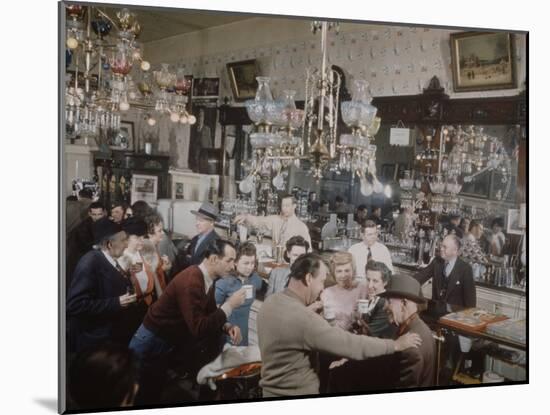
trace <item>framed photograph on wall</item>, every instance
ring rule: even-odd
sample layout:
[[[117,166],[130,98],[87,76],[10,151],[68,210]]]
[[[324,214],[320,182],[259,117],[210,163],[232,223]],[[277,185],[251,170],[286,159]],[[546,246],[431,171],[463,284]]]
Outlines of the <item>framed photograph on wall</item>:
[[[134,123],[130,121],[120,121],[120,130],[118,134],[114,137],[111,143],[111,149],[126,150],[132,151],[135,145],[134,142],[134,138],[135,134],[134,129]]]
[[[131,197],[131,204],[134,204],[137,200],[142,200],[148,203],[156,203],[157,199],[158,189],[158,176],[133,174],[132,176]]]
[[[97,74],[89,74],[90,89],[93,91],[97,91],[98,87],[99,78]],[[66,70],[66,78],[70,85],[74,87],[76,73],[75,70]],[[78,84],[81,89],[85,86],[85,77],[83,71],[78,71]]]
[[[392,163],[390,164],[383,164],[381,170],[381,178],[385,181],[390,181],[395,180],[395,176],[397,171],[397,168],[398,164]]]
[[[516,88],[516,76],[514,48],[514,38],[512,33],[498,32],[464,32],[450,34],[452,71],[454,91],[458,92]]]
[[[520,209],[508,209],[507,220],[507,233],[509,234],[513,234],[520,235],[524,232],[523,231],[520,227]]]
[[[219,94],[219,78],[196,78],[193,82],[192,94],[193,98],[218,98]]]
[[[200,157],[207,157],[206,153],[212,149],[216,148],[216,128],[218,121],[218,116],[217,99],[212,98],[210,99],[195,99],[192,106],[192,112],[195,116],[197,120],[195,124],[191,126],[190,135],[190,139],[193,144],[190,148],[189,153],[189,168],[194,172],[199,172]]]
[[[233,62],[227,64],[230,83],[234,98],[237,101],[242,101],[254,98],[258,87],[256,77],[258,75],[256,61],[255,59],[245,61]]]

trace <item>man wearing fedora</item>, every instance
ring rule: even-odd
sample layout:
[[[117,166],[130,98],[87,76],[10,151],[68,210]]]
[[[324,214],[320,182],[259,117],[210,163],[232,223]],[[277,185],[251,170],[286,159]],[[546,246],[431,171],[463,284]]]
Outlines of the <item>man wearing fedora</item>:
[[[425,300],[422,296],[420,284],[412,277],[405,275],[393,275],[388,289],[379,295],[387,299],[386,308],[390,321],[398,327],[398,335],[402,336],[406,333],[416,333],[422,341],[418,348],[405,349],[394,356],[395,372],[395,387],[399,388],[418,387],[429,387],[434,385],[435,373],[435,342],[431,331],[418,315],[418,304],[424,304]]]
[[[125,315],[130,305],[136,302],[136,295],[132,293],[132,285],[121,266],[116,260],[122,256],[128,244],[128,236],[119,225],[104,217],[95,222],[93,226],[94,240],[99,249],[90,251],[81,258],[76,267],[68,293],[67,304],[67,309],[69,348],[70,352],[75,352],[110,341],[122,343],[127,340],[124,324],[126,320]]]
[[[387,355],[420,345],[420,340],[417,334],[405,334],[395,340],[377,338],[352,334],[330,324],[308,306],[315,302],[323,290],[329,269],[319,254],[308,253],[299,257],[292,266],[288,287],[284,291],[271,295],[264,303],[257,316],[258,339],[262,358],[261,385],[264,397],[274,397],[319,394],[320,380],[316,368],[316,352],[322,352],[357,360],[362,360],[378,356]]]
[[[196,217],[196,228],[198,232],[191,240],[186,252],[184,269],[185,268],[191,265],[197,265],[201,263],[207,246],[214,240],[219,239],[219,235],[215,231],[214,226],[215,222],[218,218],[218,209],[210,203],[204,201],[197,211],[193,210],[191,211]]]
[[[398,327],[394,338],[400,337],[408,333],[415,333],[422,340],[417,348],[408,348],[392,355],[381,356],[363,361],[340,361],[330,367],[329,391],[334,393],[349,392],[363,392],[371,390],[383,390],[397,388],[428,387],[434,385],[435,375],[435,343],[431,331],[418,315],[418,305],[423,304],[426,300],[422,297],[420,284],[412,277],[406,275],[396,274],[391,277],[385,291],[377,295],[386,300],[384,309],[388,316],[389,323]]]

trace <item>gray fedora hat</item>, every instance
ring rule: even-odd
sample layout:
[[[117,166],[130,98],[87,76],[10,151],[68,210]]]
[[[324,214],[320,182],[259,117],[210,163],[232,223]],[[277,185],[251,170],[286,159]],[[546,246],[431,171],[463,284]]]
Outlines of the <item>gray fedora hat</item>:
[[[410,276],[401,274],[397,274],[392,276],[385,292],[379,294],[380,297],[389,298],[405,298],[420,304],[426,301],[422,294],[420,284],[417,280]]]
[[[218,208],[216,207],[212,204],[208,202],[203,202],[202,204],[197,211],[191,209],[191,213],[197,216],[199,216],[208,220],[214,221],[218,220]]]

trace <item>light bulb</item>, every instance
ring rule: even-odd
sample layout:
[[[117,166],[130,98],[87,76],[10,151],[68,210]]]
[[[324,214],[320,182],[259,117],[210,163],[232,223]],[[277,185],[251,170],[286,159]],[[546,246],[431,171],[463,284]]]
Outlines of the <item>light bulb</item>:
[[[360,181],[360,189],[361,193],[365,196],[369,196],[372,194],[373,190],[373,188],[370,182],[369,182],[364,178],[363,177]]]
[[[66,40],[66,44],[69,49],[76,49],[78,46],[78,42],[76,38],[71,37]]]
[[[156,123],[156,119],[152,118],[154,117],[149,117],[147,120],[148,125],[150,126],[154,126]]]
[[[127,102],[120,102],[119,107],[120,111],[125,111],[129,110],[130,106],[131,105]]]
[[[188,118],[188,122],[190,125],[194,125],[196,122],[196,117],[193,115],[189,115]]]
[[[187,124],[189,121],[189,119],[187,115],[183,114],[182,114],[180,118],[180,123],[183,124]]]
[[[175,123],[178,123],[176,122],[180,121],[180,117],[178,113],[176,112],[174,112],[170,114],[170,120]]]
[[[384,193],[387,198],[391,198],[392,194],[392,190],[390,185],[386,185],[384,189]]]
[[[140,65],[142,71],[148,71],[150,68],[150,63],[147,61],[143,60]]]
[[[379,193],[383,192],[384,190],[384,188],[382,184],[379,180],[375,178],[373,182],[373,188],[374,192]]]

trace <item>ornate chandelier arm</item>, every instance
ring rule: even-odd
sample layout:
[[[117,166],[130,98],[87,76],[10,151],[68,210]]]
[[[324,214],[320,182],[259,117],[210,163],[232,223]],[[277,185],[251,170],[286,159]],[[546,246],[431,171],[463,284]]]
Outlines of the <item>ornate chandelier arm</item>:
[[[317,128],[319,132],[323,130],[324,114],[324,103],[326,95],[327,87],[326,61],[327,47],[326,43],[327,33],[327,22],[323,20],[321,30],[321,47],[322,51],[321,72],[321,90],[319,102],[319,116],[317,122]]]
[[[482,169],[471,175],[467,176],[464,177],[464,182],[467,183],[472,181],[473,179],[487,171],[491,170],[493,168],[491,167],[487,166]]]
[[[99,9],[97,8],[96,10],[100,15],[108,20],[114,27],[117,31],[121,31],[120,30],[118,26],[107,14],[103,12]]]

